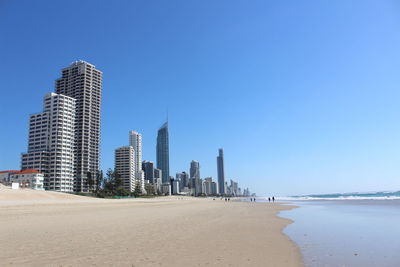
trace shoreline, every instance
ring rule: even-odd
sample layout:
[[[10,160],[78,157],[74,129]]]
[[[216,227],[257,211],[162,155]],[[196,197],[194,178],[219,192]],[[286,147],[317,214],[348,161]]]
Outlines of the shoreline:
[[[31,197],[37,192],[24,192],[29,199],[12,200],[11,194],[5,199],[4,191],[0,189],[0,212],[2,216],[0,223],[0,235],[2,239],[0,261],[5,265],[25,265],[36,266],[61,265],[84,266],[90,265],[103,266],[117,265],[122,266],[303,266],[300,250],[294,242],[283,231],[292,221],[278,215],[280,211],[292,209],[296,207],[276,203],[272,204],[232,201],[227,203],[218,199],[207,199],[166,197],[138,199],[100,199],[77,196],[66,199],[59,199],[55,195],[65,197],[62,193],[48,192],[41,192],[40,197]],[[42,199],[45,195],[50,199]]]
[[[284,232],[300,247],[303,257],[303,262],[309,266],[399,266],[400,262],[397,249],[400,245],[399,237],[400,232],[396,223],[399,219],[400,200],[386,199],[372,200],[368,199],[364,200],[353,199],[351,200],[341,200],[303,201],[294,205],[301,204],[301,208],[288,212],[284,211],[282,215],[286,218],[294,219],[296,223],[285,228]],[[385,242],[376,242],[384,239]]]

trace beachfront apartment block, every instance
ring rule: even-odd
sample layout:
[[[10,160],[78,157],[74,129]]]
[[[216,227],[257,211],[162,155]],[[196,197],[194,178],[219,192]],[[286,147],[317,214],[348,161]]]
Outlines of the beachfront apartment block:
[[[35,169],[44,174],[44,189],[65,192],[88,192],[87,174],[91,173],[92,177],[96,177],[99,170],[100,142],[100,113],[102,82],[102,72],[96,69],[94,65],[83,61],[76,61],[66,68],[62,69],[62,77],[55,81],[55,93],[51,93],[45,96],[44,111],[30,116],[30,121],[28,147],[28,152],[22,154],[21,169]]]
[[[190,179],[189,174],[184,171],[180,173],[176,173],[176,179],[180,181],[180,190],[182,191],[186,189],[187,187],[186,192],[189,187],[189,183]]]
[[[171,195],[172,191],[171,193],[171,186],[170,182],[166,183],[162,183],[161,186],[161,191],[160,189],[161,193],[162,193],[166,195]]]
[[[145,192],[145,182],[144,184],[145,175],[143,171],[141,166],[142,162],[142,135],[135,131],[130,131],[129,134],[129,145],[133,147],[135,154],[135,162],[134,160],[135,168],[135,178],[138,185],[140,186],[141,192]]]
[[[198,161],[194,160],[192,160],[190,164],[190,176],[191,178],[195,178],[200,179],[200,165]]]
[[[162,171],[160,169],[156,168],[154,168],[154,184],[156,185],[157,191],[162,191]]]
[[[5,183],[9,183],[10,179],[10,175],[13,173],[18,172],[18,170],[7,170],[3,171],[0,171],[0,182]]]
[[[171,181],[171,193],[174,195],[176,195],[180,193],[180,184],[179,180],[171,179],[172,183]]]
[[[154,163],[154,162],[145,160],[145,161],[142,162],[142,170],[144,173],[144,179],[148,181],[150,182],[148,183],[154,183],[155,172]]]
[[[55,86],[56,93],[65,95],[76,99],[76,104],[75,113],[76,111],[74,146],[75,153],[74,164],[74,191],[79,192],[85,192],[89,191],[87,180],[88,172],[95,178],[99,171],[100,153],[100,116],[101,106],[102,84],[102,72],[93,65],[87,62],[81,60],[72,63],[69,67],[63,68],[61,78],[57,79]]]
[[[133,146],[123,146],[115,150],[115,172],[119,174],[122,181],[122,187],[131,192],[135,191],[136,184],[135,173],[136,173],[135,166],[135,152]]]
[[[20,187],[25,187],[37,190],[44,190],[44,175],[38,171],[34,169],[28,169],[19,171],[16,172],[11,174],[9,182],[12,183],[19,183]]]
[[[217,184],[212,179],[212,177],[208,177],[204,179],[203,186],[203,192],[207,195],[217,195],[218,193],[217,188]]]
[[[162,182],[162,170],[157,168],[154,168],[154,178],[155,180],[159,178],[160,178]]]
[[[44,174],[44,189],[65,192],[73,192],[74,168],[74,148],[75,126],[75,99],[64,95],[53,93],[49,93],[44,96],[43,112],[37,113],[30,115],[29,126],[28,151],[21,156],[21,170],[35,169]]]
[[[228,187],[228,191],[230,195],[234,196],[238,196],[239,195],[238,188],[238,183],[234,181],[231,178],[230,182],[230,186]]]
[[[194,188],[194,195],[197,196],[202,194],[203,192],[202,180],[200,177],[200,165],[198,161],[194,160],[192,160],[190,164],[190,174],[191,188]]]

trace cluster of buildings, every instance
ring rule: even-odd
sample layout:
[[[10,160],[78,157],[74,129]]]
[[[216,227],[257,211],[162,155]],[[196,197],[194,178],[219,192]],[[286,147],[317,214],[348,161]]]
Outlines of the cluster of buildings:
[[[176,173],[175,177],[169,175],[169,144],[168,121],[159,128],[157,136],[156,155],[156,165],[151,161],[142,161],[142,135],[135,131],[129,131],[129,145],[115,149],[115,170],[120,176],[123,181],[124,188],[132,193],[139,185],[141,193],[146,193],[146,188],[151,189],[154,193],[170,195],[215,196],[223,195],[232,196],[250,196],[250,192],[248,188],[242,190],[235,181],[231,180],[229,184],[225,181],[224,160],[223,149],[219,149],[219,154],[217,157],[218,181],[213,181],[212,177],[201,178],[200,173],[200,162],[191,160],[189,173],[185,172]]]
[[[61,71],[61,77],[55,81],[55,90],[45,95],[43,99],[43,111],[31,114],[29,118],[29,132],[27,152],[21,154],[21,170],[16,170],[0,172],[0,181],[7,183],[18,183],[36,189],[41,189],[65,192],[89,192],[94,189],[96,178],[100,173],[100,124],[102,85],[102,72],[93,65],[84,61],[76,61]],[[138,191],[145,194],[147,190],[163,194],[184,194],[196,196],[213,196],[217,195],[244,196],[250,196],[249,189],[241,190],[236,181],[230,180],[229,184],[225,181],[223,149],[220,149],[217,159],[218,181],[213,181],[212,177],[201,179],[199,162],[193,160],[190,165],[190,173],[183,172],[177,173],[175,177],[170,176],[169,167],[169,137],[167,120],[158,130],[156,149],[156,165],[151,161],[142,161],[142,135],[135,131],[129,131],[129,141],[127,146],[120,147],[115,150],[115,172],[119,174],[124,188],[130,192]]]
[[[142,160],[142,135],[135,131],[129,131],[129,145],[115,149],[115,172],[119,174],[124,188],[129,191],[133,192],[138,189],[141,193],[146,193],[146,188],[154,193],[170,195],[215,196],[223,195],[232,196],[250,196],[249,188],[242,190],[235,181],[231,180],[229,184],[225,181],[224,160],[223,149],[219,149],[219,154],[217,157],[218,181],[213,181],[212,177],[201,178],[200,173],[200,162],[191,160],[189,173],[185,171],[177,173],[175,177],[169,175],[169,146],[168,121],[162,125],[158,131],[156,148],[157,152],[157,159],[156,164],[152,161]]]
[[[175,178],[170,178],[172,186],[172,194],[185,194],[195,196],[217,196],[221,195],[234,196],[250,196],[250,192],[247,188],[242,191],[237,182],[230,180],[230,184],[225,181],[224,168],[223,149],[219,149],[219,155],[217,158],[218,176],[218,180],[214,181],[212,177],[201,178],[200,173],[200,164],[198,161],[192,160],[190,164],[190,170],[188,174],[184,171],[180,173],[176,173]]]
[[[28,147],[27,152],[21,154],[21,171],[35,170],[43,175],[43,189],[64,192],[87,192],[91,190],[87,178],[96,177],[99,173],[100,137],[100,122],[102,83],[102,73],[93,65],[83,61],[77,61],[62,70],[61,77],[55,81],[55,92],[50,92],[43,97],[43,111],[31,114],[29,118],[29,128]]]

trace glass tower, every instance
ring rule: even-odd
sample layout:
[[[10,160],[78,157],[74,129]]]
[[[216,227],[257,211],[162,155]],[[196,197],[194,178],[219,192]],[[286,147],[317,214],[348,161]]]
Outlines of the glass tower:
[[[220,150],[219,148],[219,155],[217,158],[217,164],[218,176],[218,180],[219,194],[223,195],[223,194],[227,193],[225,191],[225,184],[224,165],[224,155],[222,147]]]
[[[162,172],[162,183],[168,183],[169,181],[169,145],[168,126],[168,122],[166,122],[158,129],[156,153],[157,164],[157,168],[161,170]]]

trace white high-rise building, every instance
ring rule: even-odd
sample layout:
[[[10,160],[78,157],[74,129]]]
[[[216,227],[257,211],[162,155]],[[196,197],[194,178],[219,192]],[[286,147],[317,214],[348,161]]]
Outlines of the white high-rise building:
[[[119,148],[115,150],[115,172],[119,174],[121,178],[123,188],[131,192],[135,191],[136,182],[135,177],[135,152],[133,146],[125,146]]]
[[[202,181],[200,178],[200,165],[198,161],[194,160],[192,160],[190,166],[190,167],[191,187],[195,189],[195,196],[196,196],[200,195],[203,191],[202,185]]]
[[[45,178],[44,187],[48,190],[71,192],[71,191],[86,192],[90,190],[87,178],[89,174],[95,179],[99,171],[100,141],[100,113],[102,86],[102,72],[96,69],[94,65],[83,61],[77,61],[62,70],[62,77],[56,80],[55,89],[56,93],[46,94],[44,111],[30,116],[30,123],[28,153],[22,154],[21,169],[27,169],[34,168],[43,173]],[[73,188],[71,189],[71,178],[73,183]]]
[[[142,135],[135,131],[130,131],[129,134],[129,145],[132,146],[135,152],[135,169],[136,173],[135,174],[135,178],[140,187],[143,194],[145,190],[144,185],[144,172],[143,172],[141,167],[142,159]]]
[[[74,170],[74,149],[75,127],[75,111],[76,99],[61,94],[51,93],[44,96],[44,111],[40,113],[35,113],[30,116],[30,121],[28,147],[28,152],[22,154],[21,165],[21,170],[31,169],[35,169],[44,174],[44,189],[65,192],[73,192]]]
[[[230,193],[234,196],[238,196],[238,183],[234,181],[231,178],[230,183]]]
[[[84,61],[76,61],[68,67],[62,69],[62,77],[56,80],[55,88],[56,93],[66,95],[76,99],[75,143],[75,170],[74,190],[78,192],[85,192],[89,191],[87,177],[89,172],[94,179],[99,171],[100,153],[100,121],[102,86],[102,72],[93,65]]]

